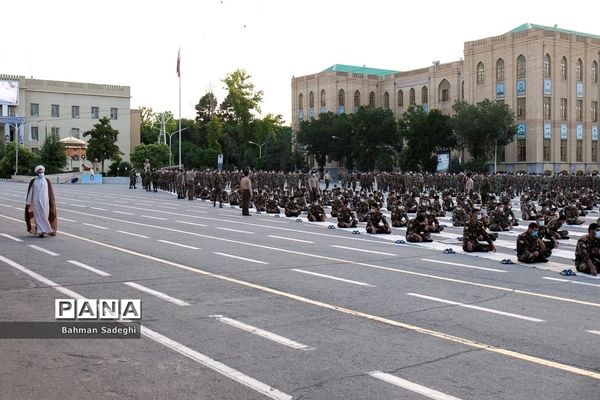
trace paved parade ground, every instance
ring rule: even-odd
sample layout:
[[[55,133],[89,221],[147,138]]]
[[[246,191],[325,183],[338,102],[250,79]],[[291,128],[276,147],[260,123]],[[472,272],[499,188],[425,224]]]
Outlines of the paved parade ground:
[[[142,299],[141,339],[0,339],[0,399],[333,399],[546,400],[560,399],[595,400],[600,399],[600,280],[587,276],[561,276],[559,271],[572,268],[576,241],[600,215],[595,207],[580,226],[567,226],[571,239],[562,241],[548,263],[535,266],[516,263],[515,237],[528,228],[523,222],[512,232],[500,232],[496,254],[465,254],[458,239],[463,229],[449,226],[430,243],[412,244],[395,242],[405,238],[405,229],[393,228],[393,235],[367,235],[361,222],[359,236],[350,229],[330,229],[336,220],[316,223],[264,214],[242,217],[240,208],[214,208],[210,202],[179,200],[170,193],[127,189],[127,185],[54,184],[60,228],[56,237],[37,238],[26,233],[23,214],[27,184],[0,181],[0,322],[55,321],[55,299]],[[443,254],[446,248],[454,249],[457,254]],[[449,216],[439,221],[451,226]],[[509,257],[514,265],[499,263]],[[519,210],[517,197],[512,208]]]

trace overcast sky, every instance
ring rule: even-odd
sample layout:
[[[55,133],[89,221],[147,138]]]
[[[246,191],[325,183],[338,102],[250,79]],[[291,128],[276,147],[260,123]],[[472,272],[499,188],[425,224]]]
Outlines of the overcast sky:
[[[220,102],[224,96],[222,78],[236,69],[246,69],[257,89],[264,91],[263,113],[281,114],[289,125],[291,112],[291,78],[317,72],[337,63],[398,70],[407,70],[430,66],[432,61],[451,62],[463,57],[463,42],[503,34],[526,22],[600,35],[599,2],[586,0],[580,2],[524,0],[489,1],[459,0],[402,1],[398,0],[343,1],[321,0],[175,0],[167,1],[145,0],[105,0],[93,2],[78,0],[20,0],[13,3],[2,12],[3,49],[0,64],[0,73],[22,75],[42,79],[126,85],[131,87],[131,108],[149,107],[158,112],[169,110],[178,116],[178,86],[176,70],[177,50],[181,46],[182,117],[195,117],[194,106],[207,91],[212,90]]]

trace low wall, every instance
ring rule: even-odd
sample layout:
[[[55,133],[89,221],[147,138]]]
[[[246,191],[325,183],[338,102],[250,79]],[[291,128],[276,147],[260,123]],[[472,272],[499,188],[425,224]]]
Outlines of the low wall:
[[[77,184],[82,184],[82,177],[83,173],[79,172],[74,173],[69,171],[69,173],[53,174],[44,176],[49,179],[54,184],[70,183],[72,178],[78,178]],[[103,177],[102,182],[104,184],[118,184],[129,185],[129,177]],[[35,177],[33,176],[14,175],[10,177],[13,182],[18,182],[27,183]]]

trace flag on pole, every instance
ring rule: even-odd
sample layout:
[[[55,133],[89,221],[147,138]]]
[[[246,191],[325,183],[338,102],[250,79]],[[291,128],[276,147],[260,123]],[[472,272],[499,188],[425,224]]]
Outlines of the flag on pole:
[[[179,78],[180,76],[180,49],[178,50],[177,63],[177,74]]]

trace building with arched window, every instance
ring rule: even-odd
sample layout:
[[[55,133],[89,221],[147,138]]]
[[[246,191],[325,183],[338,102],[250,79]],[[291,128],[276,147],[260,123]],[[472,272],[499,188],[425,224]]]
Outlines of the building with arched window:
[[[398,119],[410,105],[422,106],[425,110],[438,109],[447,114],[452,114],[452,106],[456,100],[464,100],[474,104],[487,99],[506,104],[515,112],[517,131],[516,139],[504,148],[498,148],[498,171],[540,173],[549,170],[553,172],[565,171],[570,172],[600,170],[598,128],[600,89],[598,64],[600,60],[600,36],[540,25],[524,24],[502,35],[464,42],[464,56],[458,61],[446,63],[433,62],[431,66],[409,71],[389,70],[336,64],[316,74],[292,78],[293,99],[313,90],[321,94],[321,112],[353,112],[360,104],[390,109]],[[295,130],[303,116],[294,100],[292,110],[292,126]],[[352,109],[345,108],[345,93],[350,93],[354,100]],[[368,95],[368,103],[360,102],[360,94]]]

